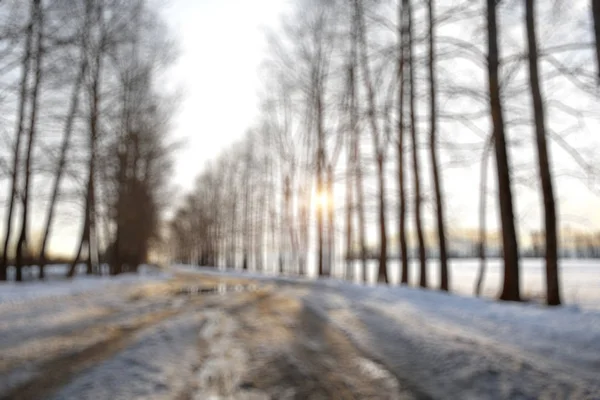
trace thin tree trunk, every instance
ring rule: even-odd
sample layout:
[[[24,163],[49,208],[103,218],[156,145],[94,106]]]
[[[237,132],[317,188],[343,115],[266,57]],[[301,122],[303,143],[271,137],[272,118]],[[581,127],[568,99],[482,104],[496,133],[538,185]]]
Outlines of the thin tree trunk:
[[[498,187],[504,259],[504,275],[503,286],[500,299],[510,301],[520,301],[519,276],[519,257],[513,209],[512,191],[510,181],[510,167],[504,128],[504,120],[500,92],[499,75],[498,71],[499,67],[498,34],[497,29],[496,0],[487,0],[488,63],[490,106],[492,120],[497,168]]]
[[[424,288],[427,287],[427,275],[425,245],[423,233],[421,211],[421,195],[419,166],[418,147],[418,139],[416,123],[416,114],[414,61],[413,57],[415,53],[414,50],[412,20],[412,9],[410,0],[405,0],[408,23],[408,36],[409,48],[408,52],[409,58],[409,81],[410,89],[409,93],[412,148],[414,191],[415,225],[418,241],[420,268],[420,276],[419,285]]]
[[[539,76],[537,43],[535,27],[535,7],[534,0],[526,0],[526,23],[527,29],[530,83],[533,105],[539,171],[542,188],[544,207],[544,214],[546,249],[545,255],[546,261],[546,271],[547,305],[561,305],[559,285],[558,264],[557,219],[552,179],[550,168],[549,153],[546,139],[545,112],[541,91]]]
[[[21,147],[21,140],[24,133],[25,116],[28,93],[28,85],[32,47],[35,16],[32,9],[29,23],[26,30],[26,35],[22,65],[22,74],[20,84],[19,104],[17,113],[18,117],[17,127],[15,137],[16,141],[13,156],[13,163],[11,175],[11,187],[9,193],[9,199],[8,210],[6,216],[4,243],[0,268],[0,281],[5,281],[7,277],[8,257],[15,201],[17,196]]]
[[[361,156],[359,143],[355,146],[356,159],[358,160],[356,164],[356,185],[357,199],[358,229],[358,233],[360,249],[360,254],[362,270],[362,279],[365,284],[368,281],[367,270],[367,256],[366,233],[366,224],[364,200],[364,194],[362,174],[362,168],[360,164]]]
[[[360,132],[358,128],[358,118],[356,84],[356,69],[358,54],[358,36],[359,22],[355,11],[353,19],[351,51],[351,57],[349,82],[350,88],[350,110],[352,122],[353,148],[352,150],[354,161],[355,188],[356,192],[356,210],[358,218],[358,237],[360,249],[360,253],[362,276],[362,280],[365,284],[368,280],[367,267],[366,224],[364,198],[363,179],[361,162],[360,141]]]
[[[257,232],[256,255],[256,271],[262,271],[264,267],[264,249],[265,219],[266,209],[265,204],[267,195],[266,194],[266,186],[263,182],[263,184],[259,185],[260,197],[257,206],[257,221],[256,228]]]
[[[71,278],[75,276],[76,271],[76,267],[81,255],[82,249],[88,235],[87,231],[89,230],[89,221],[87,217],[89,205],[86,200],[86,204],[84,216],[84,224],[78,247],[78,249],[67,273],[67,277]]]
[[[88,245],[87,274],[92,274],[94,266],[92,264],[92,252],[94,248],[92,241],[92,232],[95,228],[95,174],[97,150],[98,127],[99,113],[100,91],[99,93],[102,64],[101,65],[102,58],[101,49],[97,49],[98,53],[96,57],[94,77],[92,83],[91,100],[90,133],[90,147],[89,170],[87,196],[87,201],[89,205],[87,217],[88,221],[87,240]],[[118,269],[115,273],[120,273],[121,265],[118,265]]]
[[[29,202],[29,196],[31,183],[33,150],[35,142],[40,88],[43,75],[42,72],[43,47],[43,17],[41,7],[41,0],[33,0],[33,4],[37,30],[36,41],[34,78],[30,112],[29,131],[25,163],[25,167],[24,184],[22,192],[22,207],[21,232],[18,240],[15,259],[16,277],[16,281],[22,281],[22,271],[24,252],[29,245],[27,234],[28,230]]]
[[[399,86],[398,101],[398,136],[397,147],[399,206],[399,244],[402,268],[401,273],[401,283],[407,285],[409,281],[408,251],[406,237],[406,223],[407,205],[405,192],[404,171],[404,142],[405,138],[404,129],[404,102],[405,78],[404,74],[406,47],[405,41],[408,35],[406,33],[407,26],[405,22],[405,4],[398,2],[398,40],[399,48],[398,71],[398,82]]]
[[[328,240],[327,269],[324,274],[327,276],[333,276],[333,269],[335,258],[335,225],[334,220],[335,220],[334,197],[334,184],[333,167],[330,163],[327,168],[327,189],[328,207],[327,211],[328,213]]]
[[[92,253],[96,247],[91,243],[92,239],[92,232],[95,228],[95,176],[98,130],[100,94],[100,85],[102,65],[102,61],[104,49],[104,32],[101,32],[101,37],[98,44],[98,48],[94,49],[95,53],[94,57],[93,72],[91,79],[91,86],[88,93],[90,102],[89,131],[89,150],[88,173],[86,192],[86,203],[84,221],[84,227],[82,234],[81,244],[87,242],[88,251],[86,263],[87,267],[86,274],[92,274],[94,269],[92,261]],[[100,21],[102,18],[102,9],[99,7],[96,11],[96,16]],[[87,11],[91,14],[91,2],[86,3]],[[111,274],[118,273],[113,266],[111,269]],[[102,25],[101,21],[97,22]]]
[[[428,66],[430,93],[430,154],[436,205],[436,218],[438,235],[439,249],[440,275],[441,279],[440,289],[444,291],[449,291],[448,260],[446,242],[444,207],[442,185],[437,152],[437,118],[436,89],[435,60],[434,12],[434,0],[428,0],[429,49]]]
[[[353,250],[354,231],[353,218],[355,209],[354,202],[353,189],[358,191],[357,184],[357,178],[356,174],[358,166],[357,152],[358,140],[358,131],[356,109],[356,99],[355,74],[357,53],[356,24],[356,19],[354,15],[353,22],[350,26],[350,50],[348,70],[348,79],[347,83],[348,87],[349,103],[348,111],[350,122],[350,146],[348,150],[348,158],[346,188],[346,261],[347,278],[353,282],[355,278],[355,254]]]
[[[600,84],[600,0],[591,0],[592,15],[594,27],[594,33],[596,56],[596,62],[597,72],[598,84]]]
[[[377,161],[378,187],[378,200],[379,234],[380,252],[379,257],[378,280],[380,282],[388,283],[387,268],[387,235],[385,209],[385,199],[384,168],[385,150],[380,144],[381,139],[377,121],[375,98],[375,94],[370,75],[370,70],[366,37],[367,36],[363,13],[359,0],[355,0],[354,4],[356,11],[358,22],[359,41],[361,49],[360,53],[360,57],[368,103],[368,114],[371,130],[375,155]]]
[[[245,175],[243,185],[244,183],[244,207],[243,218],[242,241],[243,252],[242,265],[242,270],[248,270],[249,241],[249,219],[250,217],[249,212],[250,192],[249,188],[250,182],[249,176],[250,166],[250,154],[246,155]]]
[[[71,96],[69,110],[66,121],[64,131],[57,168],[55,173],[53,187],[50,202],[48,206],[47,217],[41,246],[39,259],[40,265],[40,279],[45,279],[46,249],[52,226],[55,209],[56,204],[60,190],[60,186],[66,163],[67,155],[73,130],[75,115],[79,106],[79,95],[87,67],[85,52],[82,50],[82,59],[81,66],[77,75]]]
[[[318,196],[324,196],[324,185],[323,181],[324,167],[324,161],[325,157],[324,152],[324,143],[323,116],[322,98],[321,97],[320,82],[317,82],[315,105],[316,109],[318,145],[317,148],[317,190]],[[324,269],[324,243],[325,239],[324,224],[324,204],[317,204],[317,208],[318,252],[317,257],[318,275],[323,276],[325,272]]]
[[[354,255],[352,250],[353,240],[353,179],[352,172],[354,161],[352,156],[351,145],[348,151],[348,161],[346,175],[346,191],[345,193],[346,197],[345,201],[346,211],[346,231],[345,266],[345,279],[352,281],[354,280]]]
[[[387,239],[386,216],[385,188],[384,163],[384,157],[380,155],[377,160],[378,174],[378,188],[379,228],[380,250],[379,259],[378,282],[388,284],[389,282],[387,267]]]
[[[487,175],[489,154],[490,148],[494,140],[490,140],[483,153],[481,162],[480,181],[480,198],[479,221],[479,253],[480,263],[475,288],[475,294],[478,298],[481,294],[481,290],[486,268],[486,219],[487,197]]]

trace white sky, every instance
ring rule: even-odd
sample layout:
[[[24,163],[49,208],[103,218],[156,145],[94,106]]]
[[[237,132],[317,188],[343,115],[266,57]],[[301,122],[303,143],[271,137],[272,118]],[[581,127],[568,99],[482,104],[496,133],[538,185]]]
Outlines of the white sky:
[[[285,2],[281,0],[171,0],[165,15],[179,43],[180,57],[171,73],[171,85],[183,89],[183,99],[179,114],[173,124],[175,137],[184,139],[186,144],[177,156],[175,183],[185,189],[191,188],[204,163],[215,156],[225,147],[243,135],[252,124],[257,113],[257,95],[260,84],[258,77],[258,68],[263,58],[265,47],[264,30],[276,25]]]

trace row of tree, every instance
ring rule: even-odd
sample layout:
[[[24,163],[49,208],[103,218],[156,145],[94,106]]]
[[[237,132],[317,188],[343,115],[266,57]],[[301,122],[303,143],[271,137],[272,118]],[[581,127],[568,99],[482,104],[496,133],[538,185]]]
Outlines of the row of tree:
[[[165,26],[154,7],[147,0],[72,0],[66,1],[11,0],[0,2],[0,80],[2,94],[0,105],[4,118],[0,120],[2,173],[0,177],[5,200],[0,267],[0,280],[7,280],[8,265],[14,265],[17,281],[22,280],[22,266],[40,265],[40,278],[44,278],[49,249],[57,224],[79,225],[80,236],[69,275],[73,276],[78,261],[85,260],[88,273],[101,273],[100,262],[109,263],[111,275],[136,267],[146,259],[151,241],[156,238],[164,202],[167,175],[171,164],[167,131],[170,109],[169,100],[157,83],[173,56]],[[82,213],[73,212],[74,205],[83,205]],[[34,228],[40,231],[39,240],[30,233]]]
[[[457,159],[468,164],[481,159],[480,239],[481,279],[485,267],[488,155],[494,154],[497,209],[504,263],[504,278],[500,299],[520,301],[519,251],[514,192],[520,178],[527,177],[529,187],[540,188],[548,305],[560,305],[556,198],[550,152],[552,146],[573,158],[588,173],[593,170],[569,140],[561,122],[549,129],[549,106],[558,118],[575,120],[579,129],[587,119],[579,101],[583,96],[595,100],[595,73],[585,66],[595,57],[589,38],[593,21],[598,21],[598,1],[592,1],[592,11],[548,0],[440,2],[436,1],[298,0],[282,20],[280,30],[269,35],[270,51],[261,70],[265,77],[259,120],[243,139],[205,168],[171,222],[174,258],[260,270],[275,262],[278,270],[306,274],[310,253],[316,256],[314,267],[321,277],[335,268],[335,254],[342,254],[346,260],[346,274],[353,279],[355,254],[360,260],[365,281],[371,227],[376,227],[378,248],[378,282],[388,282],[389,235],[392,229],[398,237],[402,283],[409,283],[407,235],[415,234],[419,266],[419,286],[428,287],[427,247],[438,255],[442,290],[450,289],[444,172]],[[516,153],[536,162],[520,174],[510,156]],[[426,243],[425,220],[436,230],[436,240]],[[589,23],[579,27],[583,14]],[[433,212],[427,220],[427,204]],[[549,29],[562,33],[552,36]]]

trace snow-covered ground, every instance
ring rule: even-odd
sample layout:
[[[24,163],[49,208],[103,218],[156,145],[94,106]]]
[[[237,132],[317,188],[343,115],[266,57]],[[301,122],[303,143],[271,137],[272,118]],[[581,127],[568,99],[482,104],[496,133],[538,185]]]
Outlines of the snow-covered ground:
[[[72,279],[65,278],[68,267],[64,265],[51,265],[46,268],[47,280],[43,281],[29,279],[24,282],[19,283],[12,281],[13,270],[9,269],[9,282],[0,282],[0,304],[7,303],[16,303],[31,300],[65,296],[105,289],[110,286],[128,286],[138,283],[161,281],[169,278],[171,274],[149,266],[140,266],[138,274],[123,274],[116,277],[85,275],[85,265],[78,265],[78,274]],[[24,272],[25,278],[36,277],[39,271],[35,268],[27,268]]]
[[[561,282],[561,293],[565,304],[578,305],[582,307],[600,309],[600,259],[560,259],[559,264],[559,271]],[[476,259],[451,259],[449,263],[450,286],[453,292],[469,296],[473,295],[480,261]],[[523,296],[530,299],[543,299],[545,292],[545,280],[544,263],[543,259],[523,258],[520,266],[521,276],[521,291]],[[488,259],[481,293],[486,297],[491,298],[497,297],[500,292],[503,273],[500,259]],[[440,278],[438,261],[434,259],[427,261],[429,287],[439,287]],[[400,277],[400,263],[396,260],[389,260],[388,265],[388,272],[392,284],[398,284]],[[409,266],[411,285],[417,285],[419,281],[419,263],[414,259]],[[376,281],[378,262],[374,261],[368,261],[368,278],[372,284]],[[343,277],[345,264],[337,262],[334,268],[333,277]],[[360,262],[354,262],[355,270],[354,275],[358,281],[362,276]],[[309,270],[314,274],[315,270],[314,265],[315,256],[309,259]],[[266,266],[271,270],[278,268],[274,259],[273,265]]]
[[[126,399],[214,398],[219,399],[328,398],[342,390],[350,390],[356,398],[559,399],[600,399],[600,310],[575,304],[550,309],[536,303],[500,303],[488,298],[470,298],[471,283],[466,296],[403,287],[363,286],[334,279],[316,280],[175,265],[169,272],[110,278],[79,278],[75,281],[0,285],[0,295],[11,301],[0,302],[0,392],[16,398],[51,397],[55,398]],[[226,289],[214,293],[197,290],[180,291],[198,285]],[[453,287],[461,292],[458,279],[461,267],[453,266]],[[582,273],[580,279],[597,284],[598,275]],[[16,295],[18,287],[38,295]]]
[[[264,277],[251,273],[255,279],[271,280],[290,288],[311,308],[342,329],[369,353],[375,355],[390,368],[410,373],[411,382],[433,398],[447,398],[450,392],[453,398],[600,398],[600,311],[574,305],[550,308],[534,303],[525,304],[508,303],[403,287],[363,286],[332,280],[309,281],[305,279]],[[221,274],[213,269],[201,269],[204,274]],[[227,272],[228,275],[243,276],[240,272]],[[593,284],[597,284],[598,276],[594,276]]]

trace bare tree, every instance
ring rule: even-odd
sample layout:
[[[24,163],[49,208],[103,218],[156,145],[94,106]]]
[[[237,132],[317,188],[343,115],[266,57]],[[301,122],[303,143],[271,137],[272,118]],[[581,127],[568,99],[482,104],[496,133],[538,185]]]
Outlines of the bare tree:
[[[488,47],[488,67],[489,89],[490,109],[493,125],[494,146],[496,158],[500,212],[502,230],[504,263],[504,278],[502,292],[500,296],[500,300],[520,301],[519,278],[519,257],[513,209],[513,205],[510,172],[510,167],[505,134],[505,126],[500,91],[500,84],[498,71],[499,67],[498,33],[496,9],[496,0],[487,0],[487,25]]]
[[[71,140],[73,133],[76,114],[79,108],[81,90],[83,85],[87,69],[87,38],[89,35],[88,29],[90,24],[89,19],[90,15],[89,8],[89,2],[86,2],[87,13],[82,25],[79,31],[80,35],[77,41],[80,49],[79,54],[79,66],[73,86],[63,132],[63,136],[51,191],[51,197],[49,202],[39,255],[39,279],[45,279],[45,267],[47,256],[47,247],[51,232],[57,206],[62,179],[66,169],[68,152],[71,145]]]
[[[437,139],[437,105],[436,90],[437,86],[435,65],[436,61],[435,57],[434,12],[434,0],[428,0],[428,26],[429,30],[428,34],[429,38],[428,53],[428,64],[430,99],[430,154],[436,205],[436,217],[439,248],[440,276],[441,277],[440,290],[449,291],[448,262],[444,213],[444,206],[442,184],[438,158]]]
[[[401,279],[401,284],[409,284],[408,251],[406,237],[406,224],[407,204],[405,190],[404,156],[405,130],[404,118],[405,114],[404,108],[405,102],[405,89],[406,85],[405,70],[408,34],[407,33],[408,25],[406,21],[406,2],[398,2],[398,18],[397,16],[398,36],[397,40],[398,46],[398,65],[397,69],[398,77],[398,124],[397,129],[398,133],[397,146],[398,180],[399,214],[399,246],[402,266]]]
[[[597,75],[598,83],[600,83],[600,0],[591,0],[591,6],[594,29],[595,48],[596,54],[596,59]]]
[[[540,76],[538,65],[538,50],[536,34],[535,9],[535,0],[525,0],[526,16],[525,14],[528,51],[530,84],[535,124],[535,138],[537,149],[538,166],[543,197],[544,209],[546,271],[547,301],[548,305],[560,305],[560,296],[558,270],[558,250],[556,209],[547,141],[545,109],[541,91]]]
[[[377,167],[379,231],[379,241],[380,247],[378,277],[379,282],[388,283],[387,262],[387,238],[386,215],[385,188],[385,157],[387,145],[386,138],[382,138],[378,125],[376,105],[375,102],[375,91],[371,77],[366,38],[367,36],[362,6],[359,0],[354,0],[354,6],[357,14],[360,49],[360,64],[362,67],[363,79],[367,96],[367,114],[370,126]]]
[[[32,7],[32,13],[35,17],[34,31],[36,32],[35,37],[35,49],[33,55],[34,65],[34,74],[32,87],[27,147],[26,152],[23,189],[21,195],[22,204],[21,229],[20,235],[17,244],[15,259],[16,280],[21,282],[22,276],[23,254],[26,250],[25,248],[28,244],[28,240],[27,236],[30,199],[30,192],[32,173],[32,166],[33,150],[36,137],[38,110],[39,112],[39,96],[43,73],[42,72],[42,63],[44,47],[43,41],[44,37],[43,26],[43,13],[41,5],[41,0],[33,0]]]
[[[5,228],[4,243],[0,268],[0,280],[6,280],[6,277],[10,240],[12,229],[14,207],[18,189],[18,183],[20,162],[21,146],[21,142],[25,129],[25,117],[28,92],[28,84],[30,69],[30,62],[31,58],[34,33],[35,18],[36,18],[34,11],[36,6],[33,0],[31,4],[30,19],[26,29],[23,56],[21,62],[21,80],[19,85],[20,89],[17,116],[17,128],[15,134],[15,143],[13,155],[13,162],[11,174],[11,184],[8,199],[9,202]]]
[[[415,99],[416,95],[415,64],[415,49],[413,30],[413,14],[411,0],[403,0],[406,9],[408,25],[407,30],[408,49],[409,89],[410,118],[412,146],[413,176],[414,186],[414,209],[415,227],[417,235],[420,266],[420,274],[419,285],[422,287],[427,287],[427,277],[426,254],[421,214],[422,202],[420,175],[419,168],[417,124],[416,115],[416,103]]]

